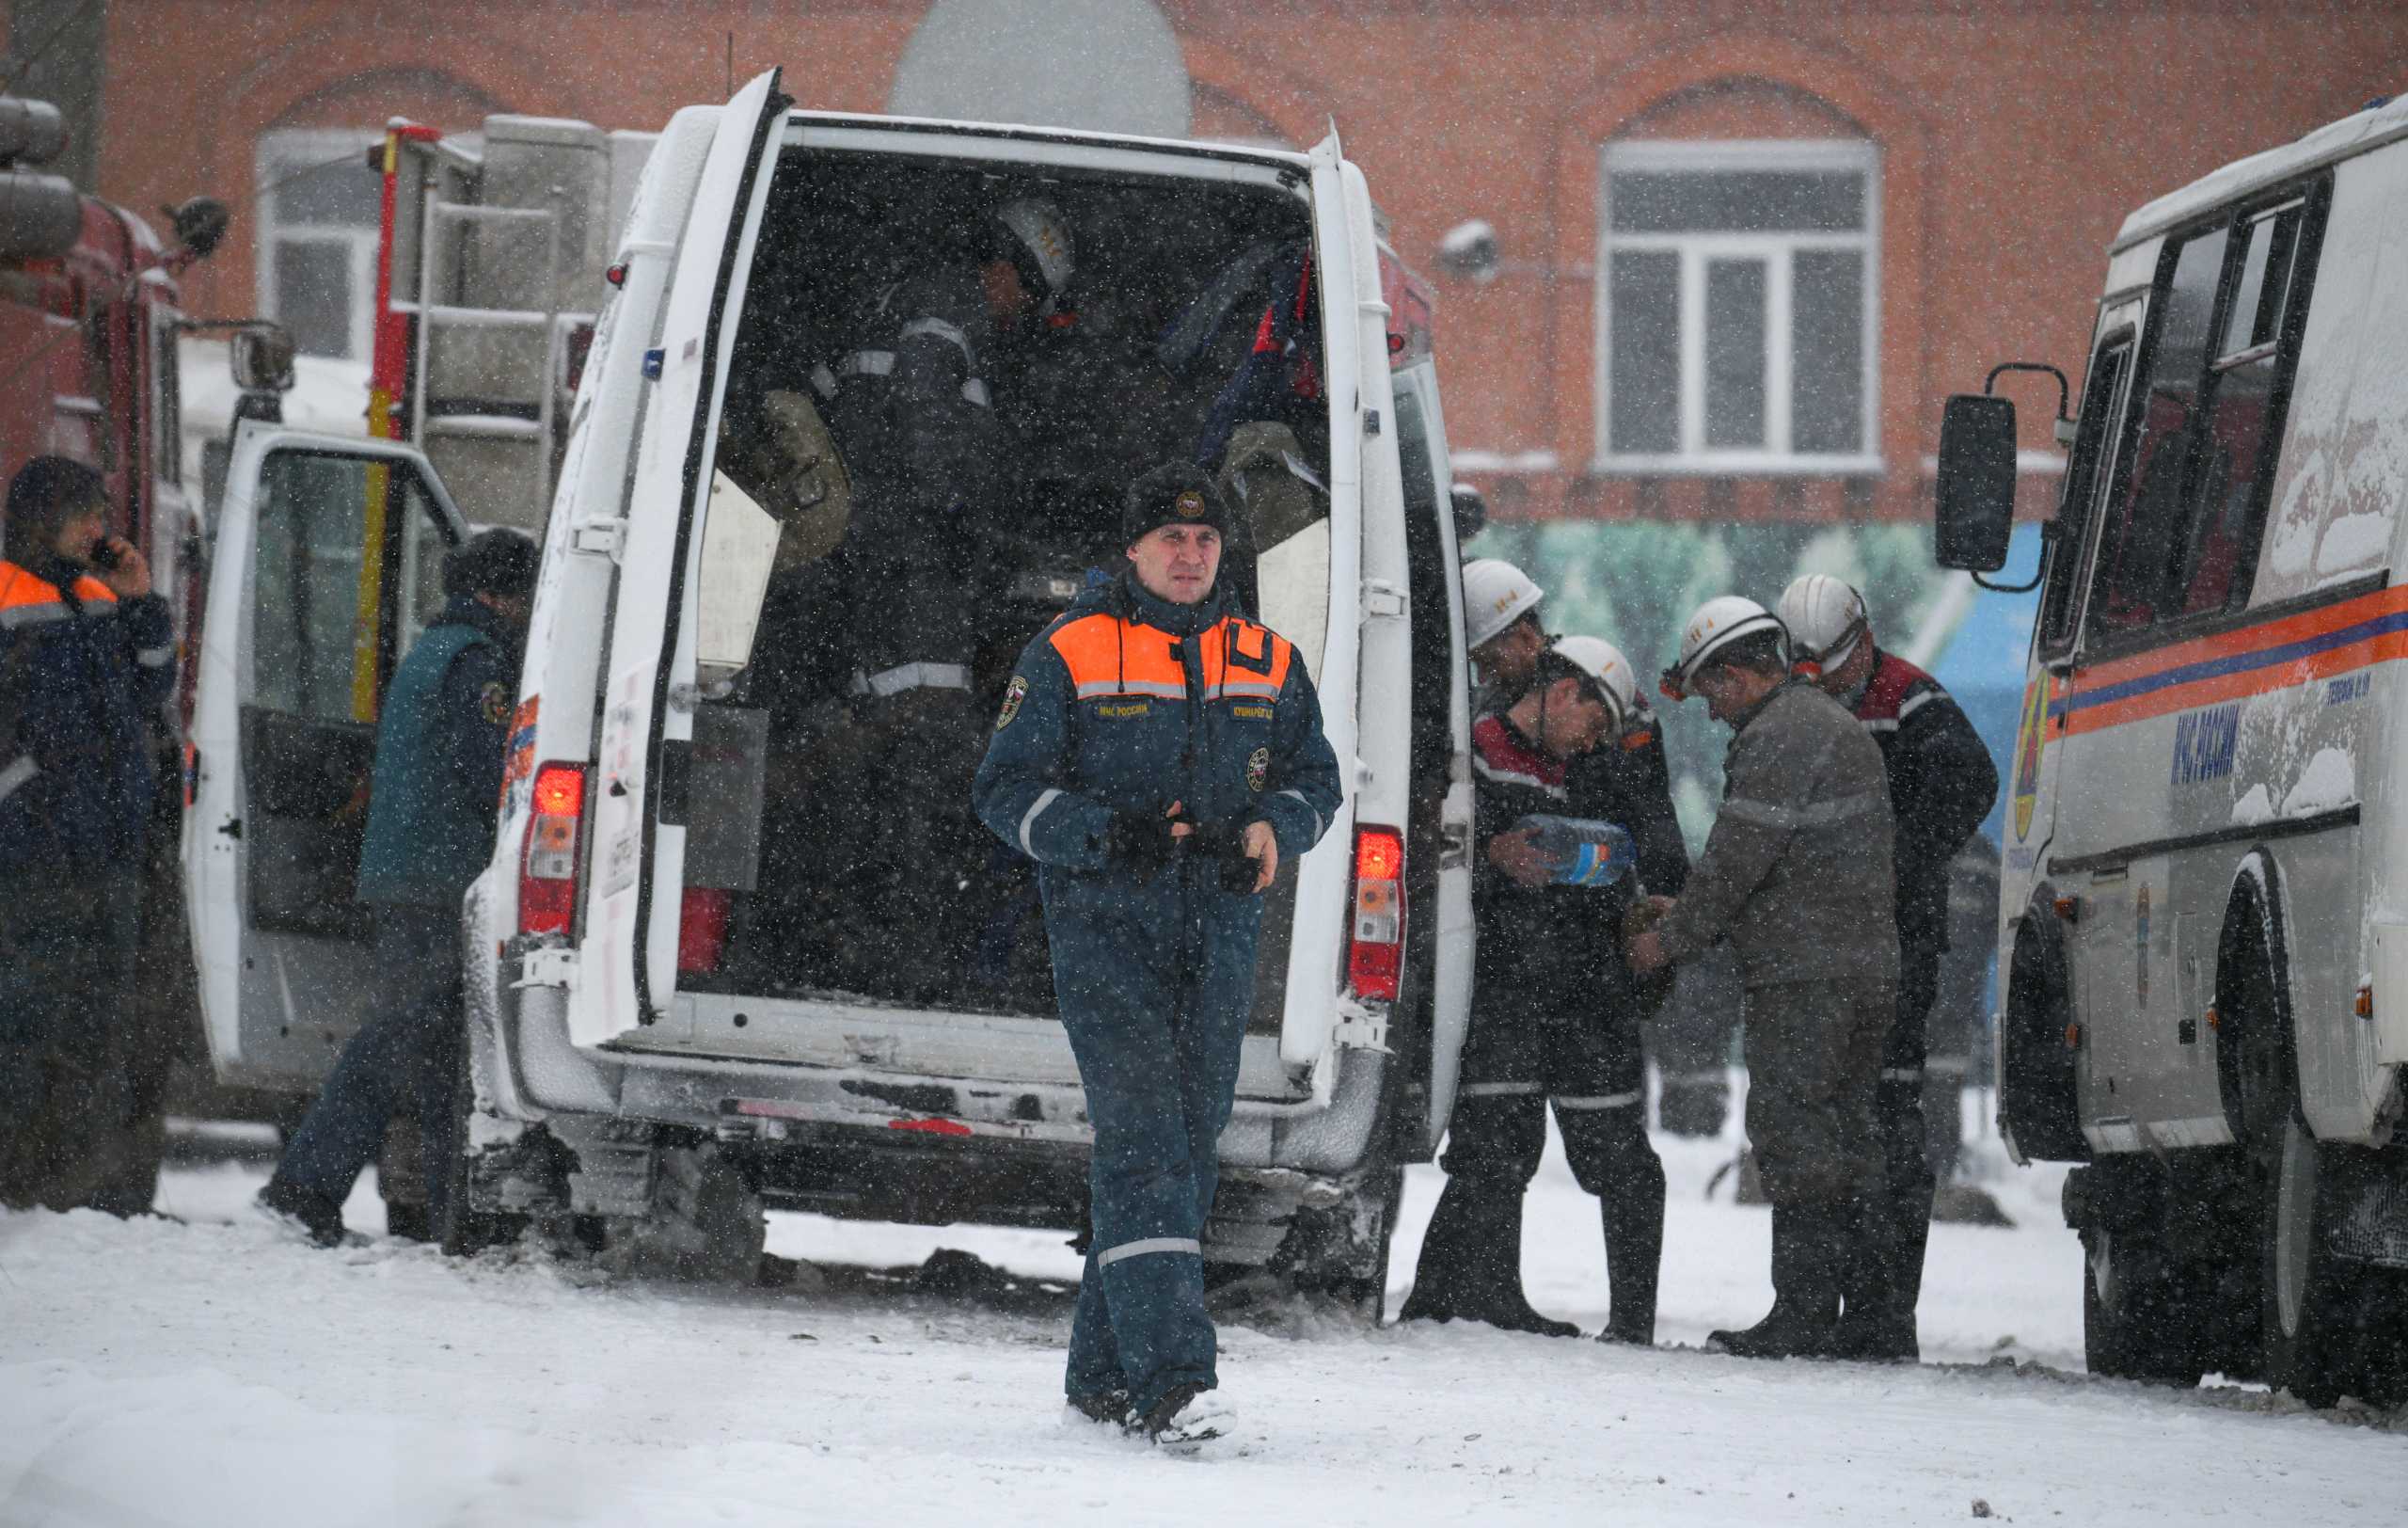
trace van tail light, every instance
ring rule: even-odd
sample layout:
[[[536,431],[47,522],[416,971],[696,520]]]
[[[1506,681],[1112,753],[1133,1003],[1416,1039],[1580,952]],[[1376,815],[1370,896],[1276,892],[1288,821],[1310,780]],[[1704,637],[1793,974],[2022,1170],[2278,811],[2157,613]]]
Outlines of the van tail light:
[[[1354,917],[1348,969],[1349,985],[1356,997],[1368,1000],[1395,1000],[1400,990],[1404,937],[1405,916],[1402,875],[1404,850],[1402,836],[1391,828],[1358,827],[1355,839]]]
[[[522,853],[518,923],[521,933],[570,933],[577,899],[579,838],[585,800],[586,772],[583,766],[547,763],[537,769],[531,791],[531,809]]]
[[[729,890],[688,887],[682,891],[676,963],[680,973],[708,973],[718,968],[726,946],[731,902]]]

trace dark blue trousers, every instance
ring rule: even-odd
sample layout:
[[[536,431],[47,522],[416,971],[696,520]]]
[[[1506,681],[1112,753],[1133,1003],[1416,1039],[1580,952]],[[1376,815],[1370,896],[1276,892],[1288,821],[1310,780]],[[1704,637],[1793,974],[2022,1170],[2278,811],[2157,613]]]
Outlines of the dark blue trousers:
[[[458,913],[452,909],[392,904],[376,908],[374,953],[364,975],[381,996],[342,1053],[309,1112],[292,1138],[277,1170],[277,1179],[340,1203],[348,1196],[360,1172],[377,1158],[390,1115],[405,1093],[416,1103],[432,1224],[442,1225],[452,1156],[460,1150],[454,1099],[463,1026]]]
[[[1215,1387],[1215,1330],[1205,1310],[1201,1239],[1217,1187],[1219,1134],[1230,1117],[1252,986],[1258,902],[1191,883],[1156,919],[1144,915],[1150,896],[1113,910],[1047,905],[1060,1014],[1079,1066],[1095,1142],[1091,1163],[1091,1242],[1075,1311],[1065,1388],[1073,1398],[1124,1391],[1139,1412],[1149,1409],[1174,1384]]]

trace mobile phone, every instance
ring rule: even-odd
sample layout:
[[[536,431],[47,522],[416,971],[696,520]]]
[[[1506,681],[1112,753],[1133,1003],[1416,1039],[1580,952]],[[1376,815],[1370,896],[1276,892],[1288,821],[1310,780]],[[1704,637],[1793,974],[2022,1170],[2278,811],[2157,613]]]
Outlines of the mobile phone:
[[[90,551],[88,560],[94,566],[103,570],[112,570],[119,565],[121,558],[113,538],[103,535],[95,541]]]

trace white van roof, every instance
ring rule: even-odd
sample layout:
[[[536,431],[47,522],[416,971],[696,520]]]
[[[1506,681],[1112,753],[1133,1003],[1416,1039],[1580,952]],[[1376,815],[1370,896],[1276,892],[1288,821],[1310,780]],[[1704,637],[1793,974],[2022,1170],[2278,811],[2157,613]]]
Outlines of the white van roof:
[[[2311,132],[2292,143],[2227,164],[2177,191],[2143,205],[2126,219],[2112,247],[2115,251],[2156,236],[2217,207],[2314,168],[2337,162],[2408,135],[2408,94],[2402,94],[2377,107],[2367,109]]]
[[[1048,126],[829,111],[799,107],[789,110],[789,119],[808,127],[864,129],[990,136],[1116,149],[1137,149],[1181,154],[1273,162],[1309,171],[1311,161],[1308,153],[1266,144],[1199,138],[1169,138]]]

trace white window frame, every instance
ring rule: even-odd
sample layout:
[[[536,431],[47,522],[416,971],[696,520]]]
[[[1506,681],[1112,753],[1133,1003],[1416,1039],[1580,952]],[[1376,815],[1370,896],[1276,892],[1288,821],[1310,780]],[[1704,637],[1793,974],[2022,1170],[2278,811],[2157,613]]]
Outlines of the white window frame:
[[[341,247],[349,251],[353,295],[349,358],[366,364],[372,354],[376,263],[381,230],[373,223],[363,227],[312,223],[279,223],[272,188],[281,179],[309,166],[325,165],[348,152],[359,165],[355,173],[366,174],[366,152],[383,135],[377,129],[279,129],[261,133],[254,147],[255,275],[257,311],[280,320],[277,300],[277,253],[285,243],[309,243]],[[344,173],[339,167],[323,170],[325,174]]]
[[[1608,475],[1874,475],[1884,470],[1878,449],[1881,167],[1879,147],[1864,139],[1833,140],[1645,140],[1609,143],[1601,147],[1597,255],[1594,269],[1595,336],[1592,471]],[[1617,233],[1611,228],[1612,182],[1617,171],[1720,171],[1843,169],[1862,172],[1866,184],[1864,226],[1857,231]],[[1789,449],[1792,410],[1792,259],[1801,249],[1858,252],[1863,266],[1861,451],[1851,454],[1798,454]],[[1681,450],[1671,454],[1615,453],[1611,448],[1611,259],[1616,250],[1673,250],[1681,255]],[[1705,265],[1710,259],[1735,257],[1762,260],[1766,269],[1766,447],[1739,450],[1705,447]]]

